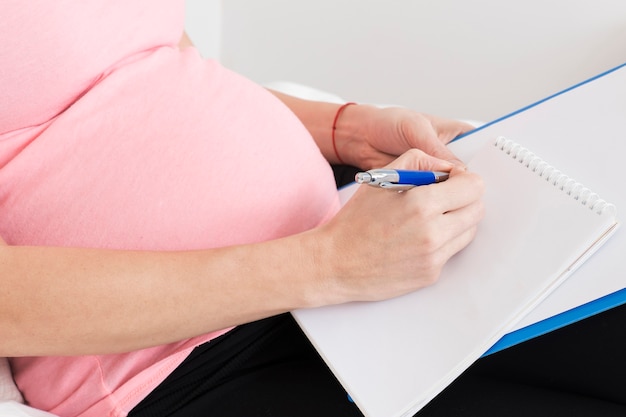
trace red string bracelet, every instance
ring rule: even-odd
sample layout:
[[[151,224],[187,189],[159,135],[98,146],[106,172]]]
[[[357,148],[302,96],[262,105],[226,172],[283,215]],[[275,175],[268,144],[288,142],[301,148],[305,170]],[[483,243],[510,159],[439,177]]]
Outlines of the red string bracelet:
[[[339,155],[337,149],[335,136],[336,126],[339,117],[345,108],[351,105],[355,105],[358,103],[352,102],[347,102],[339,107],[336,113],[332,126],[332,134],[331,136],[332,140],[332,144],[335,155],[340,164],[345,165],[345,164]]]

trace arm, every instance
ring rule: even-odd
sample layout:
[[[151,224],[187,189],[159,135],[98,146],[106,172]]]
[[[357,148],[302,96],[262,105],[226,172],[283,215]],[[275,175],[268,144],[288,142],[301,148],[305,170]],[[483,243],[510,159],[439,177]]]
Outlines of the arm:
[[[187,47],[193,46],[193,43],[186,32],[184,32],[180,40],[178,45],[180,49],[183,49]]]
[[[300,120],[305,126],[317,144],[325,158],[332,164],[339,164],[333,149],[331,139],[333,121],[340,105],[333,103],[311,101],[298,98],[275,91],[271,90],[269,91],[282,101]]]
[[[470,241],[481,216],[481,182],[474,175],[459,171],[444,183],[416,189],[400,194],[363,187],[330,223],[308,232],[269,242],[200,251],[165,252],[122,251],[68,248],[0,246],[0,356],[102,354],[133,350],[171,342],[295,309],[359,300],[379,300],[412,291],[434,281],[446,260]],[[289,102],[328,154],[329,129],[338,106],[294,100]],[[413,151],[394,162],[396,168],[450,170],[452,165]],[[389,218],[369,217],[362,213],[376,213],[381,205],[385,205]],[[353,241],[366,242],[368,252],[353,252]],[[360,111],[370,111],[369,106],[358,106]]]
[[[471,125],[453,120],[415,112],[401,108],[393,108],[381,109],[374,106],[361,105],[345,108],[337,122],[335,135],[337,152],[345,163],[366,169],[377,168],[388,164],[399,155],[411,148],[420,149],[431,155],[460,164],[459,160],[444,146],[453,138],[472,129]],[[332,129],[334,120],[340,105],[333,103],[310,101],[269,90],[278,98],[300,119],[312,136],[326,159],[332,164],[340,164],[332,144]],[[180,49],[194,45],[185,31],[179,42]]]
[[[281,241],[203,251],[175,252],[140,252],[84,249],[4,246],[0,248],[0,271],[4,290],[0,295],[0,356],[102,353],[126,351],[175,341],[301,307],[320,305],[326,302],[318,287],[321,283],[316,270],[304,252],[313,251],[305,234]],[[288,264],[282,259],[293,259]]]
[[[0,246],[0,274],[3,290],[0,294],[0,356],[59,355],[121,352],[162,344],[299,308],[361,300],[380,300],[418,289],[436,280],[444,263],[473,238],[476,226],[482,215],[480,178],[459,170],[445,183],[418,188],[400,194],[363,186],[336,217],[324,226],[282,239],[262,243],[199,251],[169,252],[144,252],[65,248]],[[449,163],[412,151],[396,160],[394,167],[412,169],[451,169]],[[368,251],[352,251],[355,240],[368,245]],[[384,204],[387,217],[362,215],[376,212]]]
[[[459,135],[473,129],[470,124],[416,112],[403,108],[380,108],[369,105],[355,105],[345,107],[337,121],[335,136],[338,155],[345,163],[366,169],[379,168],[388,164],[399,155],[412,148],[420,149],[428,154],[463,165],[445,145]],[[339,163],[332,145],[332,125],[340,105],[331,103],[308,101],[273,91],[271,92],[291,109],[307,128],[325,157],[332,164]]]

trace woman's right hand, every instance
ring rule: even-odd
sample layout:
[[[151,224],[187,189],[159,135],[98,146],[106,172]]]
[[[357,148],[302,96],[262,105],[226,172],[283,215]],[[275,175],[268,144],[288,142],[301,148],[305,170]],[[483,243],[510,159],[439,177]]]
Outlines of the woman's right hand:
[[[437,280],[445,263],[473,239],[483,214],[482,196],[483,184],[480,177],[448,162],[430,156],[413,148],[394,161],[388,168],[450,171],[450,178],[445,182],[417,187],[400,193],[368,186],[361,186],[333,220],[319,230],[325,238],[320,240],[323,257],[320,263],[324,278],[329,280],[330,291],[324,295],[336,298],[329,303],[352,301],[379,300],[402,295],[433,283]]]

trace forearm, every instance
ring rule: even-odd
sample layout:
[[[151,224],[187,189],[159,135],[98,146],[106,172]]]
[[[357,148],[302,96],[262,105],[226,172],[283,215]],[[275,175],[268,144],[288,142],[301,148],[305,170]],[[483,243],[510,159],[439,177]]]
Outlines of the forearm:
[[[314,263],[315,248],[305,234],[261,244],[247,245],[204,251],[174,252],[140,252],[81,249],[0,246],[0,273],[4,289],[0,294],[0,356],[47,355],[66,355],[122,352],[172,342],[295,309],[324,304],[318,273],[320,269]]]
[[[332,134],[333,122],[341,105],[334,103],[311,101],[291,96],[275,91],[270,91],[277,97],[300,119],[312,136],[326,159],[333,164],[340,163],[332,143]],[[368,119],[368,112],[372,111],[374,107],[361,105],[357,106],[351,106],[343,110],[337,121],[335,135],[337,149],[340,158],[345,159],[341,152],[346,143],[364,135],[366,130],[362,125],[356,122],[356,120],[364,121]],[[362,113],[355,117],[352,113]]]
[[[184,32],[180,40],[178,45],[180,49],[184,49],[184,48],[193,46],[193,43],[186,32]]]
[[[326,103],[303,100],[273,91],[300,119],[312,135],[323,154],[330,163],[343,163],[364,169],[379,168],[390,163],[398,156],[410,149],[417,148],[433,156],[462,165],[460,161],[445,145],[459,135],[473,129],[470,124],[416,112],[400,107],[390,107],[380,108],[370,105],[352,105],[345,107],[340,113],[341,105],[333,103]],[[332,136],[334,119],[336,118],[334,134],[335,139],[333,144]]]
[[[470,243],[482,214],[480,179],[468,171],[452,170],[450,179],[440,184],[415,188],[404,193],[392,193],[362,186],[336,216],[324,225],[306,232],[267,242],[199,251],[165,252],[145,252],[65,248],[0,246],[0,356],[105,354],[139,349],[176,341],[296,309],[354,301],[381,300],[416,290],[435,281],[448,258]],[[397,159],[395,168],[450,170],[451,164],[414,150]],[[367,251],[354,250],[354,242],[367,242]],[[375,216],[385,206],[386,217]]]

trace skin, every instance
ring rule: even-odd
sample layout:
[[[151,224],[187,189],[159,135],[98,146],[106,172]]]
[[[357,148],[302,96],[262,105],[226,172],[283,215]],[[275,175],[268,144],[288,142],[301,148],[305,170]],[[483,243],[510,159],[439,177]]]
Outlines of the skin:
[[[428,169],[452,172],[448,181],[399,193],[363,186],[329,223],[308,231],[268,242],[196,251],[156,252],[46,247],[28,247],[0,244],[0,276],[4,285],[0,296],[0,356],[104,354],[128,351],[172,342],[296,309],[353,301],[386,299],[417,290],[436,281],[446,261],[470,242],[483,215],[481,178],[465,169],[444,145],[455,136],[470,129],[469,125],[398,108],[382,109],[358,104],[346,108],[337,122],[336,138],[338,151],[345,162],[366,169],[385,166],[408,169]],[[296,114],[311,133],[323,154],[332,163],[337,162],[331,143],[331,126],[339,105],[298,99],[275,92],[276,96]],[[365,242],[368,251],[354,251],[353,242]],[[375,216],[381,207],[385,207],[385,216]]]

